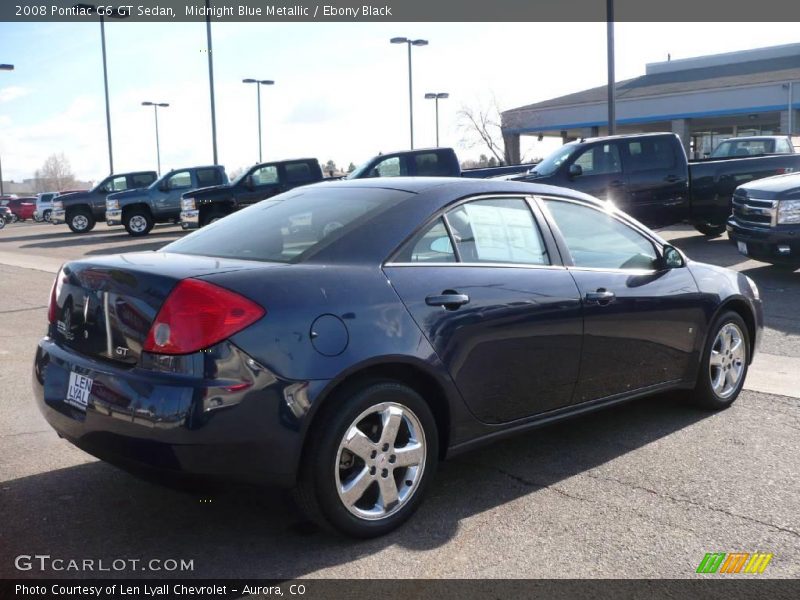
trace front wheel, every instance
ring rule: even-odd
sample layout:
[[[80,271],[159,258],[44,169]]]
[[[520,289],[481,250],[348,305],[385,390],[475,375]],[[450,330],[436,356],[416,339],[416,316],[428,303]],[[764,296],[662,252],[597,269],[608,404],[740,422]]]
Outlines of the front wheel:
[[[708,237],[713,238],[718,237],[723,234],[726,230],[725,224],[717,225],[709,223],[696,223],[694,226],[696,230]]]
[[[11,219],[11,224],[16,223],[20,220],[18,215],[14,214],[12,214]]]
[[[80,234],[89,232],[95,227],[96,222],[91,212],[87,209],[76,209],[67,216],[67,223],[72,232]]]
[[[6,223],[5,219],[2,217],[0,217],[0,230],[1,230],[5,227]]]
[[[43,214],[43,220],[46,222],[50,222],[51,218],[51,210],[45,210]]]
[[[705,409],[718,410],[728,408],[736,399],[741,391],[747,374],[750,357],[750,346],[747,326],[740,315],[731,310],[720,315],[712,328],[706,344],[694,393],[695,404]]]
[[[126,213],[123,217],[123,223],[126,230],[132,237],[138,237],[147,235],[154,226],[154,222],[152,217],[148,211],[143,209],[134,209]]]
[[[325,527],[353,537],[368,538],[383,535],[398,527],[411,516],[421,503],[425,489],[434,475],[438,458],[438,434],[434,418],[428,405],[415,391],[399,383],[386,381],[365,386],[344,398],[332,400],[336,408],[318,416],[317,423],[325,423],[325,427],[314,431],[304,459],[295,495],[301,508],[308,517]]]

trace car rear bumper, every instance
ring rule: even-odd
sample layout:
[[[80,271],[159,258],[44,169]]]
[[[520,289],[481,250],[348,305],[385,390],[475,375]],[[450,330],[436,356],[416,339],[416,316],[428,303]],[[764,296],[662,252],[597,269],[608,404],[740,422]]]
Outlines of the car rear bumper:
[[[65,217],[65,209],[52,209],[50,221],[53,224],[62,224],[66,222]]]
[[[105,220],[108,225],[122,225],[122,209],[115,209],[113,210],[105,210]]]
[[[182,229],[186,230],[191,229],[195,229],[199,227],[199,210],[191,210],[181,211],[180,216],[180,224]]]
[[[134,368],[121,367],[77,354],[46,337],[39,342],[35,356],[32,381],[36,402],[48,422],[60,436],[93,455],[123,468],[207,477],[287,487],[293,485],[302,445],[301,420],[292,409],[299,383],[280,380],[266,370],[235,404],[211,409],[222,388],[211,386],[207,380]],[[92,380],[86,410],[78,409],[65,402],[71,372],[88,377]]]
[[[739,247],[740,252],[757,260],[761,259],[770,262],[791,264],[800,262],[800,226],[782,226],[787,229],[763,228],[745,226],[732,217],[728,220],[726,227],[729,239]]]

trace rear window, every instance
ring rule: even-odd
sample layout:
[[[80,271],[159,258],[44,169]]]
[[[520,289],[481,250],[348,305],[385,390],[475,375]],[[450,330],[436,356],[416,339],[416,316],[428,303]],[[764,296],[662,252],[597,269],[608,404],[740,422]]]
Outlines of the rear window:
[[[284,263],[301,263],[340,238],[353,233],[376,216],[402,200],[407,195],[377,189],[337,188],[334,183],[318,188],[302,188],[250,206],[164,247],[163,251],[184,254]]]

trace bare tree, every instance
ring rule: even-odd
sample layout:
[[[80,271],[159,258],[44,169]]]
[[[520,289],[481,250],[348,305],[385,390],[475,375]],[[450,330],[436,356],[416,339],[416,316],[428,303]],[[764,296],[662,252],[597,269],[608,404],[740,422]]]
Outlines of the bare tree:
[[[458,126],[462,134],[462,144],[470,148],[479,147],[487,149],[499,164],[509,164],[509,155],[504,142],[501,129],[500,109],[494,97],[489,107],[481,106],[474,108],[463,104],[457,114]]]
[[[69,161],[63,153],[53,154],[46,159],[41,168],[36,171],[34,175],[36,192],[50,191],[58,191],[68,189],[75,186],[76,181],[69,162]]]

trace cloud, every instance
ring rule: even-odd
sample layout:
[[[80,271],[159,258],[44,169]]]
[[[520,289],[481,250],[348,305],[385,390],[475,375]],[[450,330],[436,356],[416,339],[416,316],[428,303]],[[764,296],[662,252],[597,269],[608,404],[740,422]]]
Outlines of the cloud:
[[[340,114],[333,106],[321,98],[304,100],[294,105],[285,120],[286,123],[299,124],[309,124],[326,122],[333,119]]]
[[[10,86],[0,89],[0,102],[10,102],[19,98],[29,95],[32,90],[19,86]]]

